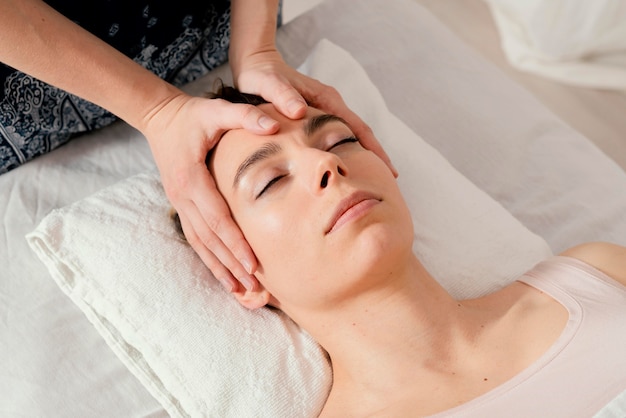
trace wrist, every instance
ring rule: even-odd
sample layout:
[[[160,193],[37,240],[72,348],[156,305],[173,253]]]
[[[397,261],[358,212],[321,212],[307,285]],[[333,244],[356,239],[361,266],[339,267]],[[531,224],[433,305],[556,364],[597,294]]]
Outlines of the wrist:
[[[266,68],[276,63],[282,63],[283,61],[282,57],[276,48],[270,47],[266,47],[268,48],[252,51],[246,55],[240,55],[236,58],[233,58],[230,64],[234,82],[237,85],[240,75],[244,72],[251,69],[257,69]]]
[[[233,74],[237,74],[258,55],[275,54],[279,56],[275,43],[278,11],[278,0],[231,0],[231,41],[229,51],[229,60]]]
[[[130,96],[128,101],[128,106],[124,106],[119,116],[129,124],[138,130],[148,138],[151,137],[147,133],[155,128],[155,117],[163,113],[163,109],[168,108],[182,108],[183,100],[188,95],[176,87],[155,75],[149,83],[137,82],[129,92]],[[161,122],[165,124],[168,122]]]

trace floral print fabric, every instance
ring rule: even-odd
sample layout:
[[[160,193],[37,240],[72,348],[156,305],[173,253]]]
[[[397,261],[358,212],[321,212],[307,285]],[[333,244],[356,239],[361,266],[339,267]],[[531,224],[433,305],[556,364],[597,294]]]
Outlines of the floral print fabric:
[[[178,86],[182,85],[195,79],[225,62],[227,58],[230,35],[230,2],[186,0],[169,1],[161,0],[103,0],[97,1],[71,0],[49,0],[48,4],[69,18],[125,54],[160,77]],[[78,134],[101,128],[115,121],[116,117],[107,111],[91,103],[0,63],[0,175],[65,143]]]

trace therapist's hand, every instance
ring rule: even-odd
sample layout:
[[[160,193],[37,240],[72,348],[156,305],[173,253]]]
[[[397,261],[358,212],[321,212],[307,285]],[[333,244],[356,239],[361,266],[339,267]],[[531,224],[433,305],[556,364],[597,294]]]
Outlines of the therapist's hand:
[[[167,196],[178,213],[187,240],[213,274],[228,291],[242,291],[241,285],[247,289],[257,289],[258,283],[253,274],[257,267],[257,260],[240,230],[233,220],[226,202],[218,191],[205,163],[207,153],[227,130],[242,128],[258,134],[271,134],[278,130],[279,124],[255,106],[244,104],[233,104],[220,99],[209,99],[189,96],[181,92],[167,100],[150,115],[142,130],[150,145]]]
[[[389,157],[375,137],[370,127],[366,124],[353,112],[349,109],[338,92],[333,88],[300,73],[285,63],[279,53],[275,49],[257,53],[242,59],[238,67],[233,67],[233,77],[237,88],[242,92],[257,94],[273,104],[282,114],[291,119],[297,119],[302,117],[306,114],[307,103],[323,111],[343,118],[348,124],[363,146],[376,154],[385,162],[396,177],[398,174]]]

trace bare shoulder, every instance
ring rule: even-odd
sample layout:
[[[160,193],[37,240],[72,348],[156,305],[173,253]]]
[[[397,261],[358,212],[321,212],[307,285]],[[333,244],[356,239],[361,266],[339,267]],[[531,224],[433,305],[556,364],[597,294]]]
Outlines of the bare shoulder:
[[[567,256],[578,259],[594,267],[626,286],[626,247],[606,242],[591,242],[578,245],[567,250],[559,255]]]

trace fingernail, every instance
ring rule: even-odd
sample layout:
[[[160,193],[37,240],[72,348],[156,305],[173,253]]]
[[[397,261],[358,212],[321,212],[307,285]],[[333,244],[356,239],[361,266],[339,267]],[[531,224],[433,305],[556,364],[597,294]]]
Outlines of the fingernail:
[[[301,110],[306,104],[300,100],[296,99],[292,99],[288,104],[287,109],[288,107],[288,111],[292,114],[294,114]]]
[[[234,285],[233,284],[229,279],[225,278],[218,278],[218,281],[221,283],[225,290],[229,292],[230,293],[232,293],[234,289]]]
[[[248,291],[250,291],[254,290],[255,286],[255,284],[253,278],[249,276],[244,276],[239,279],[239,280]]]
[[[270,129],[274,127],[274,126],[277,122],[274,120],[266,116],[261,116],[258,121],[259,125],[264,129]]]
[[[250,274],[254,273],[253,272],[252,269],[252,265],[249,261],[244,259],[244,260],[241,261],[241,263],[245,270]]]

